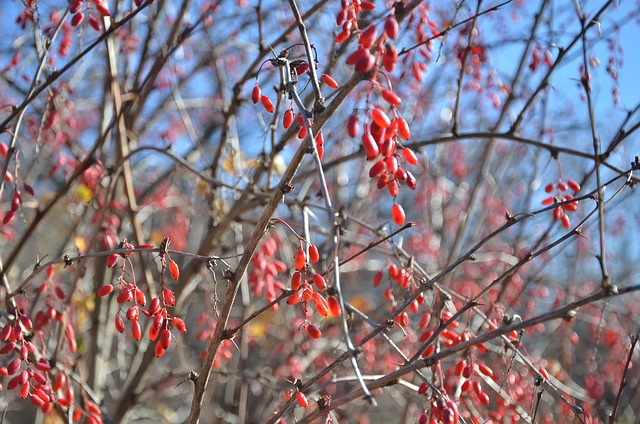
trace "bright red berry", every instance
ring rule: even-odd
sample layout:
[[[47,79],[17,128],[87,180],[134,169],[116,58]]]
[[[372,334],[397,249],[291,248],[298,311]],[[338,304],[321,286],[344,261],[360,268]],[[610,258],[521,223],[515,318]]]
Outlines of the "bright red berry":
[[[303,249],[299,249],[295,256],[295,269],[299,271],[303,269],[306,263],[306,257],[305,253]]]
[[[404,224],[406,220],[406,216],[404,210],[401,205],[397,204],[393,204],[392,211],[392,218],[394,222],[398,225],[402,225]]]
[[[307,331],[310,336],[316,339],[320,338],[321,336],[322,335],[320,330],[315,326],[311,324],[310,323],[307,327]]]
[[[334,89],[338,88],[338,84],[337,83],[332,77],[327,74],[324,74],[323,72],[322,78],[323,82],[329,87]]]
[[[112,292],[113,292],[114,288],[113,285],[109,284],[107,284],[98,289],[98,291],[97,293],[99,297],[103,297],[106,296]]]
[[[180,275],[179,267],[178,267],[177,263],[172,260],[169,263],[169,270],[171,275],[174,280],[178,280]]]
[[[263,95],[262,97],[261,95],[261,102],[267,112],[272,113],[273,113],[275,109],[271,101],[268,97]]]
[[[301,392],[297,392],[296,397],[296,399],[299,405],[303,407],[307,407],[308,405],[308,401],[305,395]]]
[[[256,104],[260,101],[262,96],[260,87],[256,84],[253,89],[251,98],[253,103]]]

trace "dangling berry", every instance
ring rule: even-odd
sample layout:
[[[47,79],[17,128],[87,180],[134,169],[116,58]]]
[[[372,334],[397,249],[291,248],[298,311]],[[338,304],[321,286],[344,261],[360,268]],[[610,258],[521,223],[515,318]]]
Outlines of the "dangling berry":
[[[114,253],[112,254],[110,254],[107,259],[107,266],[110,268],[114,267],[118,259],[118,255]]]
[[[307,328],[307,331],[310,336],[316,339],[320,338],[321,336],[322,335],[320,330],[315,326],[311,324],[309,324]]]
[[[392,218],[394,222],[398,225],[402,225],[404,224],[406,220],[406,216],[404,210],[401,205],[397,203],[393,205],[392,210]]]
[[[374,122],[381,128],[386,128],[390,126],[391,122],[389,118],[383,110],[379,107],[376,107],[371,111],[370,115]]]
[[[301,392],[297,392],[296,397],[296,399],[299,405],[303,407],[307,407],[308,405],[308,401],[305,395]]]
[[[317,248],[315,245],[311,245],[309,248],[309,254],[310,260],[312,263],[316,263],[320,260],[320,256]]]
[[[103,297],[106,296],[111,293],[114,289],[113,285],[109,284],[108,284],[106,285],[105,285],[100,288],[97,293],[99,297]]]
[[[306,261],[306,258],[305,253],[303,249],[299,249],[295,256],[295,269],[299,271],[303,269],[305,265]]]
[[[261,95],[261,102],[267,112],[272,113],[273,113],[275,109],[271,101],[268,97],[263,95],[262,97]]]
[[[332,77],[327,74],[323,74],[322,77],[323,82],[329,87],[334,89],[338,88],[338,84],[337,83]]]
[[[319,274],[314,274],[312,278],[312,279],[318,290],[323,291],[327,289],[327,284],[324,278]]]
[[[283,121],[283,125],[284,129],[288,129],[292,124],[294,116],[294,112],[290,109],[288,109],[284,112]]]
[[[256,84],[253,89],[251,98],[253,103],[256,104],[260,101],[262,96],[260,87]]]
[[[172,260],[170,260],[169,265],[169,270],[173,279],[176,280],[178,280],[180,276],[180,272],[177,263]]]
[[[328,305],[329,309],[330,312],[333,317],[337,317],[341,316],[341,310],[340,305],[338,299],[333,296],[329,296],[327,300]]]

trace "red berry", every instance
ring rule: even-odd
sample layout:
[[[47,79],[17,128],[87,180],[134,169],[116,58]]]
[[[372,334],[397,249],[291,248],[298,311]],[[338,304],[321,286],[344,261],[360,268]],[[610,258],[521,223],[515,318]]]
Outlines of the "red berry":
[[[384,25],[385,32],[388,37],[392,39],[394,39],[397,37],[399,29],[398,23],[394,16],[389,16],[385,21],[385,27]]]
[[[126,289],[122,291],[121,291],[117,297],[117,303],[122,304],[129,302],[133,299],[133,296],[130,289]]]
[[[79,11],[83,4],[83,1],[81,0],[73,0],[71,3],[69,11],[72,14],[74,14]]]
[[[151,341],[155,341],[160,333],[160,327],[157,327],[153,325],[151,326],[150,327],[148,333],[149,338]]]
[[[327,316],[329,311],[329,306],[327,301],[322,295],[317,292],[315,293],[314,293],[312,298],[317,312],[321,315],[323,316]]]
[[[302,283],[302,274],[298,271],[297,271],[293,273],[293,274],[291,282],[291,289],[293,290],[297,290],[301,287]]]
[[[379,156],[380,152],[378,146],[373,137],[369,131],[365,131],[363,134],[361,139],[363,147],[367,155],[367,160],[372,160]]]
[[[375,9],[375,5],[373,2],[367,1],[361,1],[360,6],[362,10],[370,11]]]
[[[350,136],[354,138],[358,136],[359,130],[359,123],[356,115],[352,115],[348,118],[347,125],[347,131],[349,135]]]
[[[386,166],[385,161],[381,159],[375,163],[370,169],[369,171],[369,175],[372,179],[380,175],[384,170]]]
[[[170,330],[166,329],[164,329],[161,335],[160,342],[162,346],[165,350],[169,348],[171,344],[172,338]]]
[[[372,47],[377,37],[377,30],[375,26],[371,25],[364,31],[360,34],[359,39],[360,44],[366,49],[368,49]]]
[[[177,263],[172,260],[169,263],[169,270],[173,279],[176,280],[178,280],[180,275],[179,267],[178,267]]]
[[[74,14],[71,20],[71,25],[74,26],[79,26],[82,22],[84,19],[84,13],[80,12]]]
[[[487,405],[490,401],[490,399],[487,393],[483,392],[481,392],[477,394],[480,401],[483,405]]]
[[[156,343],[155,348],[155,356],[159,358],[163,356],[166,350],[162,345],[160,340],[160,342]]]
[[[303,292],[302,291],[298,291],[287,298],[287,304],[292,305],[294,305],[298,303],[302,300],[303,294]]]
[[[101,31],[102,27],[100,23],[97,18],[90,14],[89,15],[89,23],[93,29],[97,31]]]
[[[111,268],[112,267],[114,267],[117,261],[119,256],[117,254],[113,253],[109,255],[107,259],[107,266]]]
[[[172,317],[172,322],[175,327],[180,333],[185,334],[187,331],[186,326],[184,322],[181,318],[177,317]]]
[[[316,339],[320,338],[322,334],[321,335],[321,331],[315,326],[311,324],[310,323],[307,327],[307,331],[310,336]]]
[[[297,392],[296,397],[296,399],[299,405],[303,407],[307,407],[308,405],[308,401],[305,395],[301,392]]]
[[[319,274],[314,274],[312,278],[312,280],[318,289],[318,290],[323,291],[327,289],[327,284],[324,278]]]
[[[113,285],[109,284],[107,284],[98,289],[97,295],[100,297],[102,297],[106,296],[112,292],[113,292],[114,288]]]
[[[309,68],[309,67],[308,63],[305,62],[297,66],[294,70],[296,74],[297,75],[301,75],[307,72]]]
[[[550,183],[546,185],[544,191],[547,193],[551,193],[555,188],[555,184],[551,183]]]
[[[386,128],[390,126],[391,122],[389,118],[383,110],[379,107],[376,107],[371,111],[370,115],[374,122],[381,128]]]
[[[572,191],[577,192],[581,189],[581,187],[578,183],[573,180],[569,179],[567,182],[567,184]]]
[[[334,89],[338,88],[338,84],[337,83],[332,77],[327,74],[324,74],[323,72],[322,78],[323,82],[329,87]]]
[[[256,84],[253,89],[252,92],[251,98],[253,103],[256,104],[260,101],[262,96],[260,87]]]
[[[405,148],[403,151],[403,155],[405,159],[409,164],[414,165],[414,166],[418,164],[418,159],[416,154],[409,148]]]
[[[489,377],[492,377],[493,375],[493,370],[486,365],[484,364],[478,364],[478,368],[479,372]]]
[[[295,269],[299,271],[303,269],[305,265],[306,262],[306,258],[305,253],[303,249],[299,249],[295,256]]]
[[[401,100],[399,96],[398,96],[392,91],[387,89],[383,89],[381,94],[382,94],[383,99],[392,105],[397,106],[401,104]]]
[[[271,101],[268,97],[263,95],[262,97],[261,95],[261,102],[267,112],[272,113],[274,112],[274,107]]]
[[[401,137],[405,140],[409,140],[410,138],[410,130],[408,124],[404,118],[399,118],[395,121],[397,121],[397,131],[400,136]]]
[[[375,58],[372,54],[367,51],[366,53],[355,62],[355,71],[358,73],[365,73],[371,70],[375,63]]]
[[[131,321],[135,321],[138,320],[139,314],[138,308],[136,306],[132,306],[127,310],[126,315],[127,319]]]
[[[117,316],[115,319],[115,325],[116,329],[119,333],[123,333],[125,328],[124,322],[121,317]]]
[[[392,211],[392,218],[394,222],[398,225],[403,225],[405,222],[406,218],[405,213],[401,205],[397,204],[393,204]]]
[[[341,310],[339,302],[337,298],[333,296],[329,296],[327,300],[328,306],[332,316],[337,317],[341,316]]]
[[[290,109],[288,109],[284,112],[283,121],[283,127],[286,129],[290,128],[292,124],[294,116],[294,112]]]
[[[320,260],[320,256],[317,248],[315,245],[311,245],[309,248],[309,256],[310,260],[312,263],[316,263]]]
[[[373,282],[373,286],[376,287],[378,287],[382,281],[383,275],[382,271],[378,271],[374,276]]]
[[[138,320],[134,321],[133,320],[132,326],[131,333],[134,339],[138,341],[140,340],[142,335],[141,332],[141,328],[140,324]]]

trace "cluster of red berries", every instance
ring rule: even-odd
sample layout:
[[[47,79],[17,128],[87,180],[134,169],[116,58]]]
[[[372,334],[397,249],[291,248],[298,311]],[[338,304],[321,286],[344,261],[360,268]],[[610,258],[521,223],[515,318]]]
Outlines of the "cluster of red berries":
[[[375,68],[377,58],[370,50],[377,45],[377,54],[382,60],[382,64],[388,72],[393,72],[398,58],[397,50],[390,40],[394,39],[398,36],[399,28],[398,22],[394,16],[390,15],[385,19],[384,28],[384,37],[378,38],[378,31],[375,25],[372,25],[360,32],[358,23],[358,15],[363,11],[372,11],[375,7],[374,3],[366,1],[354,1],[342,1],[342,7],[336,17],[336,21],[337,25],[342,27],[342,31],[336,36],[336,42],[341,43],[347,40],[350,36],[352,32],[359,32],[359,48],[349,56],[346,63],[354,66],[354,70],[359,73],[366,73]],[[384,47],[381,45],[386,41]]]
[[[307,262],[307,255],[302,247],[296,252],[294,266],[295,270],[292,276],[291,283],[291,290],[295,292],[287,298],[287,304],[292,305],[296,305],[302,302],[306,311],[306,306],[309,302],[313,302],[314,307],[317,312],[324,317],[330,313],[334,316],[340,316],[341,312],[338,300],[332,296],[325,298],[320,292],[326,291],[328,287],[327,283],[322,275],[314,272],[309,262]],[[320,338],[322,334],[320,330],[314,325],[305,320],[303,325],[310,336],[314,338]],[[320,258],[318,250],[315,245],[310,245],[309,252],[309,261],[316,264]]]
[[[72,14],[71,25],[75,27],[79,26],[84,21],[85,15],[85,11],[83,11],[84,1],[86,0],[72,0],[70,6],[70,13]],[[110,16],[110,12],[107,6],[103,0],[91,0],[90,2],[101,16]],[[93,28],[97,31],[101,31],[102,27],[98,19],[94,15],[88,12],[88,21],[92,28]]]
[[[87,399],[84,400],[84,410],[75,404],[75,396],[74,391],[65,373],[61,371],[52,372],[52,368],[48,361],[30,340],[33,333],[39,331],[48,324],[51,319],[62,322],[64,317],[53,308],[49,307],[48,312],[40,311],[36,314],[35,322],[19,311],[16,311],[16,318],[4,325],[0,333],[0,339],[3,343],[0,354],[9,356],[16,355],[6,366],[0,366],[0,377],[12,377],[5,386],[9,390],[15,390],[20,398],[29,400],[45,414],[49,413],[55,405],[65,409],[72,409],[71,418],[75,423],[85,416],[89,422],[97,424],[102,423],[101,415],[102,411],[95,403]],[[70,350],[74,352],[77,348],[72,325],[68,323],[65,327],[65,336],[69,343]],[[0,390],[4,389],[0,383]]]
[[[417,165],[418,161],[416,154],[409,148],[403,147],[400,154],[398,136],[405,140],[410,138],[409,126],[404,118],[397,116],[396,108],[401,102],[399,97],[389,89],[383,89],[381,93],[383,99],[390,104],[395,118],[391,120],[381,106],[373,106],[368,115],[370,122],[364,125],[361,143],[369,161],[377,161],[370,167],[369,174],[370,178],[376,178],[378,189],[387,188],[389,195],[395,199],[398,195],[400,184],[404,184],[412,190],[416,190],[417,182],[412,173],[401,166],[399,159],[411,165]],[[400,204],[394,202],[392,209],[392,219],[398,225],[403,225],[406,220],[405,212]],[[358,137],[360,127],[357,116],[352,113],[347,122],[347,132],[352,137]]]
[[[418,424],[456,424],[459,419],[459,414],[457,406],[455,402],[447,397],[445,396],[434,400],[431,404],[431,419],[426,411],[419,417]],[[419,388],[419,394],[421,390],[423,395],[426,391],[426,383]]]
[[[264,294],[268,302],[272,302],[277,298],[278,290],[283,290],[286,286],[278,278],[279,274],[284,273],[288,269],[285,263],[274,258],[277,251],[277,240],[274,238],[270,238],[263,243],[254,256],[251,261],[253,267],[249,273],[248,278],[248,282],[255,296],[261,297]],[[273,306],[274,311],[278,308],[278,305],[276,302]]]
[[[179,280],[180,272],[177,263],[170,258],[165,251],[161,255],[162,276],[161,281],[161,291],[159,295],[151,300],[147,309],[143,309],[147,304],[147,298],[143,291],[133,282],[129,283],[124,280],[125,268],[126,264],[131,262],[127,259],[130,253],[121,255],[125,260],[122,266],[122,272],[118,279],[119,292],[116,301],[121,305],[132,303],[126,310],[125,315],[126,319],[131,322],[131,335],[138,342],[142,337],[142,327],[139,320],[141,315],[153,320],[148,332],[149,340],[154,341],[160,337],[155,347],[156,356],[161,357],[170,346],[173,338],[170,330],[173,326],[180,333],[186,333],[186,326],[182,318],[169,316],[167,308],[175,306],[175,293],[164,284],[164,269],[168,270],[174,280]],[[112,293],[115,289],[112,284],[106,284],[99,289],[97,293],[100,298]],[[120,333],[125,332],[125,323],[119,312],[115,319],[116,330]],[[110,267],[114,267],[120,255],[114,253],[108,256],[106,264]],[[134,249],[133,245],[124,240],[120,247],[124,249]],[[153,245],[144,245],[137,248],[153,248]]]
[[[307,134],[307,127],[311,125],[312,121],[294,112],[292,100],[283,115],[282,124],[284,129],[289,129],[295,120],[298,125],[298,138],[302,140],[306,138]],[[273,113],[275,109],[272,102],[268,96],[264,95],[256,78],[256,82],[251,94],[251,99],[254,104],[261,103],[268,113]],[[316,145],[319,157],[322,161],[324,154],[324,137],[321,130],[315,137]],[[296,66],[291,70],[292,76],[296,78],[301,75],[307,73],[309,65],[306,61]],[[330,75],[323,73],[321,79],[324,84],[333,89],[338,88],[338,83]],[[305,123],[305,119],[308,121]]]
[[[568,214],[567,213],[576,211],[578,207],[578,201],[574,199],[574,195],[564,193],[570,189],[576,194],[581,188],[580,185],[576,182],[570,179],[565,182],[559,179],[557,183],[558,184],[550,183],[545,187],[545,193],[550,193],[555,190],[557,191],[556,196],[547,197],[541,201],[542,205],[546,206],[557,203],[564,203],[554,208],[553,213],[554,220],[560,221],[563,227],[567,229],[571,226]]]

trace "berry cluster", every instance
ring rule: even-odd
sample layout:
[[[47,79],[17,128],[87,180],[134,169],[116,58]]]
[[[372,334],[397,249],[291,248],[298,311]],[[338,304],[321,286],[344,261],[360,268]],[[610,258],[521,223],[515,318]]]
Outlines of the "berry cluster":
[[[171,345],[173,336],[170,330],[173,326],[180,333],[186,333],[186,325],[181,318],[169,315],[167,308],[175,307],[175,293],[167,287],[164,281],[164,269],[168,270],[174,280],[178,280],[180,276],[179,266],[170,257],[166,250],[169,241],[165,239],[160,257],[161,267],[161,291],[159,295],[151,300],[147,309],[144,309],[147,304],[147,299],[145,294],[137,285],[134,278],[132,282],[128,282],[124,279],[127,263],[130,267],[133,275],[133,265],[129,259],[131,253],[117,254],[110,254],[107,260],[107,264],[110,268],[115,266],[119,257],[124,259],[121,269],[121,273],[117,281],[119,291],[116,301],[121,305],[132,303],[126,310],[125,315],[126,319],[131,322],[131,335],[138,342],[142,337],[142,327],[139,320],[141,315],[153,320],[148,332],[149,340],[154,341],[160,337],[155,347],[155,355],[160,358]],[[122,334],[125,330],[125,323],[120,314],[122,307],[115,318],[115,329]],[[98,296],[103,297],[112,293],[115,289],[112,284],[108,284],[98,289]],[[119,247],[126,250],[135,249],[133,245],[124,240]],[[145,245],[137,247],[140,249],[153,248],[153,245]]]
[[[79,26],[84,21],[85,15],[85,0],[72,0],[69,11],[72,15],[71,21],[71,25],[75,27]],[[92,5],[87,6],[89,9],[93,6],[101,16],[106,17],[111,15],[108,7],[103,0],[91,0]],[[97,31],[101,31],[102,27],[98,19],[88,10],[88,21],[92,28],[93,28]]]
[[[306,254],[302,246],[297,252],[295,256],[295,271],[292,276],[291,283],[291,289],[295,292],[287,298],[287,304],[292,305],[296,305],[302,302],[304,310],[306,313],[307,303],[312,301],[317,312],[323,316],[327,316],[330,309],[330,305],[326,298],[320,292],[326,291],[328,287],[324,278],[321,274],[315,273],[307,260]],[[321,331],[314,325],[305,320],[303,324],[310,336],[317,339],[321,337]],[[311,245],[309,249],[309,260],[314,263],[318,262],[320,258],[316,245]],[[332,313],[337,317],[340,313],[339,305],[336,300],[334,299],[331,307]],[[314,291],[314,285],[317,290],[319,291]]]
[[[568,213],[577,211],[578,205],[578,201],[574,199],[574,195],[564,193],[570,189],[576,194],[581,188],[580,185],[576,182],[570,179],[565,182],[559,179],[557,183],[558,184],[550,183],[545,187],[545,193],[550,193],[556,190],[556,195],[554,196],[543,199],[541,203],[546,206],[557,203],[564,203],[554,208],[553,213],[554,220],[560,221],[563,227],[567,229],[571,226]]]

